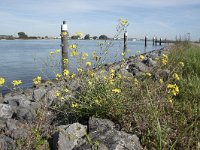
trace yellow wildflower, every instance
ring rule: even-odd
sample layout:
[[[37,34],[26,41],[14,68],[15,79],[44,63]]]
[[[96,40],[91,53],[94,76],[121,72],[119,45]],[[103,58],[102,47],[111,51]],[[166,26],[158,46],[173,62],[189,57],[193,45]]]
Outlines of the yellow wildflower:
[[[38,85],[41,84],[42,79],[41,76],[37,76],[37,77],[33,79],[33,83],[34,85]]]
[[[94,76],[94,72],[91,71],[89,75],[90,75],[91,78],[95,77]]]
[[[168,61],[166,60],[168,59],[162,59],[162,64],[165,65],[166,65]]]
[[[56,80],[61,80],[59,79],[63,76],[60,74],[56,74]]]
[[[78,47],[74,44],[73,44],[68,47],[71,49],[76,49]]]
[[[184,63],[183,62],[179,62],[179,65],[182,67],[184,67]]]
[[[167,88],[169,90],[169,94],[170,93],[175,96],[179,93],[179,87],[175,84],[169,84],[168,83]]]
[[[146,76],[151,77],[152,76],[151,73],[146,73]]]
[[[122,52],[121,55],[124,56],[125,56],[125,52]]]
[[[143,60],[145,59],[144,55],[140,55],[140,59]]]
[[[56,53],[51,51],[49,54],[52,55]]]
[[[60,53],[61,51],[62,50],[58,49],[54,52],[56,53]]]
[[[61,99],[62,102],[64,99],[63,95],[60,99]]]
[[[78,55],[78,51],[74,50],[71,51],[71,56],[77,56]]]
[[[83,70],[82,68],[77,68],[77,70],[80,74]]]
[[[119,72],[117,75],[118,79],[121,79],[122,77],[122,76]]]
[[[66,88],[65,87],[64,92],[68,93],[70,91]]]
[[[91,62],[86,62],[86,66],[89,67],[91,66]]]
[[[176,80],[180,80],[180,78],[177,73],[175,73],[171,76]]]
[[[60,91],[57,90],[56,93],[56,97],[59,97],[61,95]]]
[[[100,100],[96,99],[95,102],[96,104],[100,105]]]
[[[134,84],[137,85],[139,84],[139,82],[135,77],[134,82]]]
[[[82,60],[85,60],[88,56],[88,54],[87,53],[83,53],[82,56]]]
[[[5,78],[2,78],[1,76],[0,81],[0,86],[4,85],[5,81]]]
[[[78,106],[78,104],[76,103],[72,103],[72,107],[71,105],[72,108],[77,108]]]
[[[128,25],[128,21],[129,20],[125,19],[120,18],[119,20],[121,24],[122,25],[124,26]]]
[[[77,74],[72,74],[71,76],[72,80],[76,75]]]
[[[121,91],[121,89],[119,89],[115,88],[117,89],[112,89],[112,92],[116,93],[120,93]]]
[[[23,83],[22,82],[21,80],[13,80],[12,83],[14,86],[17,86]]]
[[[168,59],[168,56],[164,54],[162,54],[162,58],[167,59]]]
[[[163,81],[164,83],[163,79],[159,79],[159,81],[162,85]]]
[[[88,85],[92,86],[90,85],[92,85],[92,81],[88,81]]]
[[[66,59],[63,59],[63,63],[66,64],[68,64],[68,59],[64,58]]]
[[[67,77],[69,74],[69,70],[65,69],[63,72],[63,75]]]

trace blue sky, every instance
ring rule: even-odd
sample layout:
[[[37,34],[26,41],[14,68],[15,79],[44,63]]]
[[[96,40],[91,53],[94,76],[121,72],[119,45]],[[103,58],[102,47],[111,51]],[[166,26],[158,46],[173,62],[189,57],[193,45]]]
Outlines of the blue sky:
[[[67,20],[70,35],[73,35],[76,31],[92,35],[98,35],[105,34],[111,37],[116,33],[115,27],[119,18],[129,19],[128,33],[130,38],[131,37],[143,38],[147,34],[149,38],[155,35],[159,37],[174,39],[176,35],[181,35],[183,36],[190,33],[192,39],[197,41],[200,37],[200,0],[127,0],[0,0],[0,17],[1,21],[0,26],[0,35],[4,34],[17,35],[18,32],[23,31],[30,36],[32,35],[41,36],[59,36],[60,32],[60,26],[63,20]]]

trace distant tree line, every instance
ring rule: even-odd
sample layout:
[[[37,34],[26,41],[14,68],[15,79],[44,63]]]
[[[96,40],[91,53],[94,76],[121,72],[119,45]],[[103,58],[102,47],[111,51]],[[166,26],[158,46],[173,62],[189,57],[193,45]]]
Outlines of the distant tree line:
[[[101,40],[105,40],[110,39],[105,35],[100,35],[99,37],[95,36],[91,37],[90,34],[87,34],[83,37],[85,38],[81,38],[80,35],[73,35],[72,34],[71,39],[80,39],[88,40],[92,39],[95,40],[100,39]]]

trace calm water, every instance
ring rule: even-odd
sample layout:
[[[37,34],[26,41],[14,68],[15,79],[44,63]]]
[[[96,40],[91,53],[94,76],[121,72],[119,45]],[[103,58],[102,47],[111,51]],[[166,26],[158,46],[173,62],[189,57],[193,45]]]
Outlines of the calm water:
[[[49,55],[49,52],[54,51],[57,49],[60,49],[60,40],[4,40],[0,40],[0,77],[6,77],[6,84],[9,85],[12,80],[16,79],[20,79],[23,83],[23,87],[28,87],[32,86],[32,80],[35,76],[40,75],[46,79],[50,78],[54,78],[56,73],[60,73],[61,69],[60,65],[61,55],[60,53],[52,56]],[[78,46],[80,52],[86,52],[90,54],[95,50],[98,54],[103,53],[103,49],[105,49],[105,45],[109,44],[101,44],[105,41],[87,41],[81,40],[79,41],[69,41],[70,44],[76,43]],[[113,41],[111,45],[107,54],[103,56],[105,59],[103,63],[108,63],[121,60],[121,54],[123,50],[123,41]],[[143,52],[161,48],[160,46],[152,47],[152,43],[151,41],[145,50],[144,47],[144,42],[138,41],[137,42],[129,41],[128,44],[128,53],[127,57],[133,55],[139,51],[142,53]],[[70,56],[69,61],[70,71],[75,73],[76,67],[80,65],[77,61],[78,60],[71,57]],[[91,59],[91,55],[89,55],[89,59]]]

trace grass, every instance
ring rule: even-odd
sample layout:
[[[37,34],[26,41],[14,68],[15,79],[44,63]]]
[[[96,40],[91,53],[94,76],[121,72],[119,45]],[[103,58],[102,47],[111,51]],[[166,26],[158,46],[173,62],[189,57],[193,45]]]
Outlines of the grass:
[[[82,81],[86,81],[90,84],[84,84],[81,92],[77,94],[75,98],[69,100],[70,106],[64,107],[63,111],[71,115],[67,115],[66,118],[72,115],[79,120],[83,118],[88,118],[92,116],[111,119],[120,125],[121,129],[129,133],[135,133],[140,137],[141,142],[145,149],[199,149],[199,115],[200,81],[199,83],[200,75],[200,47],[195,46],[188,43],[177,43],[170,51],[169,55],[163,55],[157,62],[161,64],[153,70],[150,74],[144,74],[136,78],[134,77],[122,77],[119,72],[115,71],[110,68],[109,72],[105,78],[100,78],[90,77],[84,74],[81,78]],[[169,79],[165,80],[158,73],[163,70],[170,70]],[[166,65],[162,64],[163,59],[166,59],[167,63]],[[169,89],[168,85],[177,85]],[[157,81],[152,77],[157,76]],[[164,80],[163,83],[158,79]],[[177,77],[173,75],[177,73]]]

